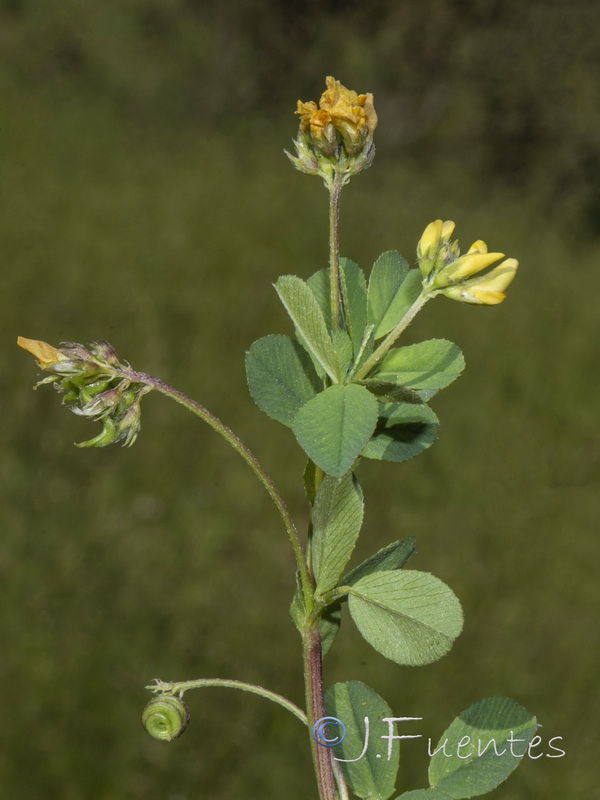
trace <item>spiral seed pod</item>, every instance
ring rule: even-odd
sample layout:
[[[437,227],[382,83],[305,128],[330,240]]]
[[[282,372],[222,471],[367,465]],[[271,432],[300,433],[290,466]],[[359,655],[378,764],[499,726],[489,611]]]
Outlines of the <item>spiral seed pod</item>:
[[[190,715],[188,708],[179,698],[170,696],[160,696],[150,701],[145,708],[142,715],[142,723],[145,729],[153,738],[164,741],[170,741],[179,736],[186,730],[189,723]]]

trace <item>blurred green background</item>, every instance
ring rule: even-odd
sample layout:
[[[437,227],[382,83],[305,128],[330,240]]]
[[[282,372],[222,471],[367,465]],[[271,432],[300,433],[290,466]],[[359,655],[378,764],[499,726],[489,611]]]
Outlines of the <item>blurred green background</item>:
[[[443,422],[433,449],[404,466],[367,462],[359,467],[368,510],[357,559],[402,536],[415,535],[420,553],[411,564],[442,577],[465,605],[466,630],[446,659],[419,670],[397,667],[373,652],[347,621],[325,664],[327,681],[362,679],[384,696],[397,716],[423,716],[418,732],[436,739],[456,713],[487,694],[508,694],[539,716],[544,741],[562,735],[565,758],[528,761],[493,796],[503,800],[596,797],[599,646],[597,641],[599,476],[600,115],[597,36],[600,8],[583,0],[374,2],[145,0],[0,0],[2,360],[0,703],[0,788],[12,800],[181,800],[315,797],[305,731],[282,710],[248,694],[212,689],[189,695],[193,722],[185,736],[170,746],[152,741],[138,723],[150,680],[221,676],[259,682],[302,703],[299,640],[286,612],[293,587],[293,562],[278,518],[247,467],[215,434],[160,396],[145,399],[143,432],[133,449],[79,450],[71,446],[96,430],[63,410],[50,387],[31,392],[37,369],[13,344],[17,334],[49,341],[108,339],[136,368],[154,373],[199,399],[242,435],[277,479],[300,526],[307,522],[301,480],[303,459],[289,431],[261,416],[246,391],[242,355],[256,337],[290,330],[270,283],[285,272],[307,276],[327,263],[326,195],[319,181],[293,171],[282,152],[296,132],[295,100],[319,99],[327,73],[359,91],[373,91],[380,120],[376,164],[350,184],[342,199],[342,252],[368,269],[380,251],[397,247],[411,259],[421,230],[433,218],[455,219],[463,245],[479,238],[521,260],[522,268],[505,304],[489,310],[436,299],[411,328],[408,341],[441,335],[459,343],[468,361],[465,376],[432,404]],[[398,791],[426,785],[426,742],[405,742]]]

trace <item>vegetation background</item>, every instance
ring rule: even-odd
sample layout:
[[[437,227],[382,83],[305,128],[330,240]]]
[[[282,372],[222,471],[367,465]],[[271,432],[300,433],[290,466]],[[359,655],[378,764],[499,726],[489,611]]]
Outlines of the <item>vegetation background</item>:
[[[493,795],[504,800],[591,798],[597,790],[598,612],[599,351],[600,99],[598,79],[600,6],[581,0],[490,0],[401,2],[148,0],[0,0],[2,335],[0,611],[0,787],[10,800],[175,800],[313,797],[314,791],[305,731],[280,709],[251,696],[215,689],[189,696],[193,721],[186,736],[169,746],[149,740],[138,722],[150,680],[221,676],[259,682],[302,702],[299,641],[286,612],[293,586],[293,563],[277,516],[246,466],[216,435],[161,397],[145,399],[143,432],[133,449],[77,450],[71,444],[95,433],[61,408],[51,388],[32,393],[33,364],[13,343],[18,334],[52,341],[109,339],[125,359],[196,396],[242,435],[276,477],[300,525],[307,521],[301,481],[303,459],[287,430],[263,417],[246,394],[243,353],[261,335],[290,330],[270,284],[283,272],[307,276],[327,263],[326,196],[318,181],[294,172],[282,152],[296,132],[295,100],[319,99],[327,73],[375,97],[380,120],[375,165],[344,192],[342,224],[343,252],[367,268],[382,250],[398,248],[411,259],[423,226],[436,217],[455,219],[463,245],[479,238],[521,260],[522,268],[505,304],[489,310],[436,299],[409,330],[408,341],[444,335],[464,348],[466,374],[433,404],[443,423],[439,440],[430,451],[404,466],[366,462],[359,468],[368,510],[357,559],[404,535],[416,535],[419,553],[413,565],[444,578],[465,604],[466,630],[451,653],[436,665],[413,671],[383,660],[346,624],[326,663],[327,681],[363,679],[385,697],[397,715],[424,717],[417,732],[436,739],[456,713],[487,694],[507,694],[538,714],[544,741],[562,735],[566,757],[528,761]],[[398,791],[426,785],[426,742],[405,742]]]

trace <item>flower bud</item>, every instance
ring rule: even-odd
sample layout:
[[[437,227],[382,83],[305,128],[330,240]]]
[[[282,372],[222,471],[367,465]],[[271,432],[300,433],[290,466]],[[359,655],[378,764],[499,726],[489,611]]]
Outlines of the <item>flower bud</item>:
[[[417,247],[417,257],[420,270],[424,277],[428,277],[432,271],[437,271],[443,267],[452,256],[454,243],[448,244],[455,227],[455,223],[449,220],[443,222],[440,218],[428,225],[422,235]]]
[[[508,257],[505,261],[484,275],[453,285],[441,290],[446,296],[459,301],[482,305],[495,305],[501,303],[506,297],[505,291],[515,277],[518,266],[518,260]]]
[[[459,281],[468,278],[490,266],[504,257],[505,253],[470,252],[452,262],[443,272],[445,281]]]
[[[438,219],[433,222],[428,224],[420,239],[417,250],[418,255],[423,258],[429,258],[436,253],[441,241],[443,226],[442,219]]]

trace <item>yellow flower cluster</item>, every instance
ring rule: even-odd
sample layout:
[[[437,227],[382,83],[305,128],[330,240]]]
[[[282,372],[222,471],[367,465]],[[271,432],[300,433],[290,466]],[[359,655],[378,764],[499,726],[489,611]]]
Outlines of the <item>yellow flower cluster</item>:
[[[505,258],[505,254],[500,252],[489,252],[486,243],[481,240],[475,241],[466,254],[460,255],[458,240],[450,241],[456,223],[438,219],[427,226],[418,244],[417,255],[421,272],[433,291],[459,301],[487,305],[495,305],[503,301],[506,296],[505,291],[514,278],[518,267],[518,261],[513,258]],[[494,268],[483,274],[478,274],[495,264]]]
[[[327,88],[320,98],[319,106],[313,101],[306,102],[298,101],[296,114],[300,116],[300,130],[311,138],[314,144],[326,155],[333,155],[341,141],[349,157],[358,154],[366,144],[370,144],[377,124],[377,115],[374,107],[372,94],[359,94],[343,86],[340,82],[329,75],[326,79]]]

